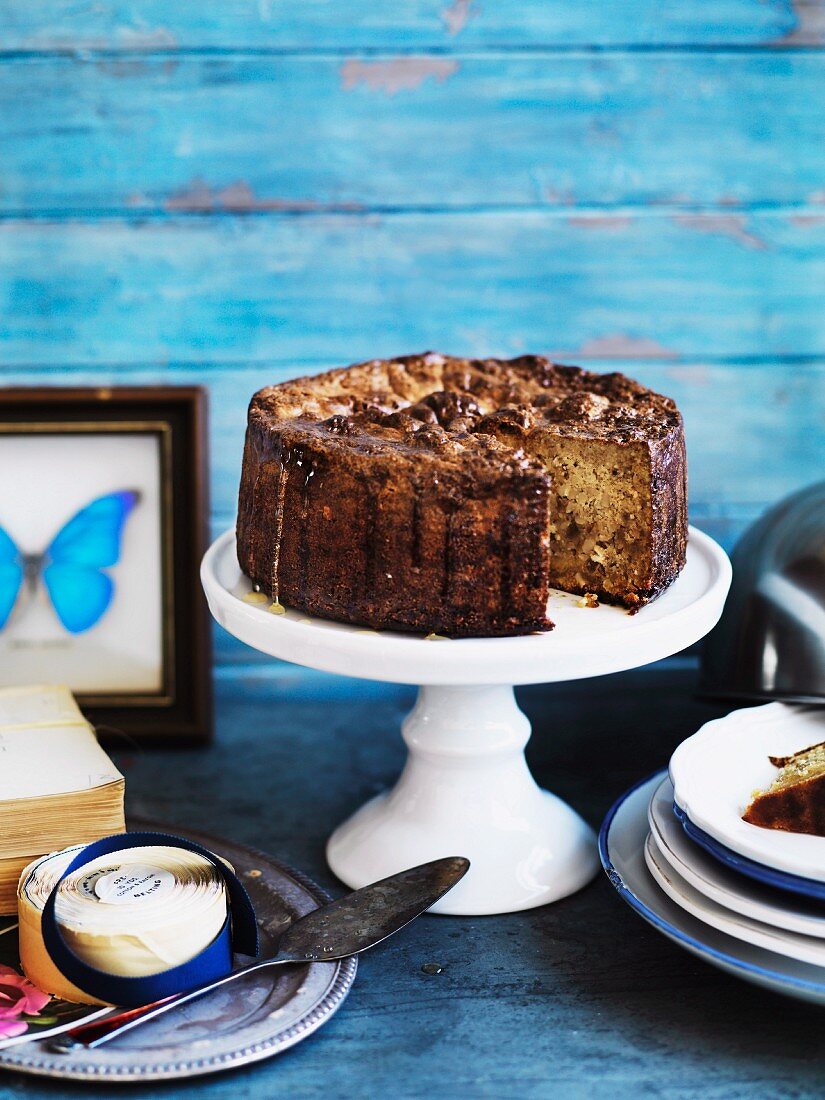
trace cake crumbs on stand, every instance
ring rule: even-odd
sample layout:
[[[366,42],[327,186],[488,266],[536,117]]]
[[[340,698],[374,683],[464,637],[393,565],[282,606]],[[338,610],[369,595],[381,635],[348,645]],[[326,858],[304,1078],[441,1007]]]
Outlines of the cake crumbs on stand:
[[[597,594],[590,592],[588,592],[583,594],[581,598],[577,602],[579,607],[594,608],[599,607],[599,599]]]

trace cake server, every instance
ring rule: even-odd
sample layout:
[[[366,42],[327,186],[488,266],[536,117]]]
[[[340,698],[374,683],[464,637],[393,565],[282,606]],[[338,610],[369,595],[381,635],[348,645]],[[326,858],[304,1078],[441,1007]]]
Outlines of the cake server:
[[[466,874],[471,862],[464,857],[447,857],[406,870],[346,895],[301,917],[281,935],[276,954],[244,965],[222,978],[195,989],[155,1003],[117,1013],[70,1030],[50,1041],[49,1048],[62,1053],[98,1047],[137,1026],[229,983],[245,974],[277,965],[337,960],[360,953],[378,944],[401,929],[432,906]]]

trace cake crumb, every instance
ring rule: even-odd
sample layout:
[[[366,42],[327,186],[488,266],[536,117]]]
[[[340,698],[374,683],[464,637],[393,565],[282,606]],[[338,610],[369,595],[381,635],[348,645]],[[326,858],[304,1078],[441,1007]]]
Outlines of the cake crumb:
[[[594,593],[586,592],[577,602],[578,606],[582,607],[595,608],[599,606],[598,596]]]
[[[450,640],[445,636],[433,632],[425,636],[424,640]]]

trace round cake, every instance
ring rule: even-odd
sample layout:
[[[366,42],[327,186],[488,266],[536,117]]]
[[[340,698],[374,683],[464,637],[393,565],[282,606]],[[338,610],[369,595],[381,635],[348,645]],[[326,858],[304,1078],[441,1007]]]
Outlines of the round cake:
[[[279,611],[284,603],[314,615],[363,626],[459,636],[513,635],[552,629],[546,606],[553,588],[637,609],[663,592],[684,566],[687,540],[686,460],[682,419],[673,401],[618,373],[598,374],[530,355],[508,360],[469,360],[427,353],[393,360],[376,360],[265,388],[250,403],[239,500],[237,541],[239,565]]]

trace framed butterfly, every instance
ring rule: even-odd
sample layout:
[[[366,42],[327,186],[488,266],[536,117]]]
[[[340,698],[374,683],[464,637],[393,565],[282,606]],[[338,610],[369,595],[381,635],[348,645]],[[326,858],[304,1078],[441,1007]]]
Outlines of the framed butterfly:
[[[123,490],[97,498],[76,513],[57,533],[42,554],[25,554],[20,551],[10,535],[0,525],[0,632],[4,629],[24,585],[34,594],[39,583],[43,583],[56,614],[64,628],[72,634],[80,634],[97,624],[110,606],[115,590],[114,580],[104,571],[119,562],[123,527],[141,494],[132,490]]]

